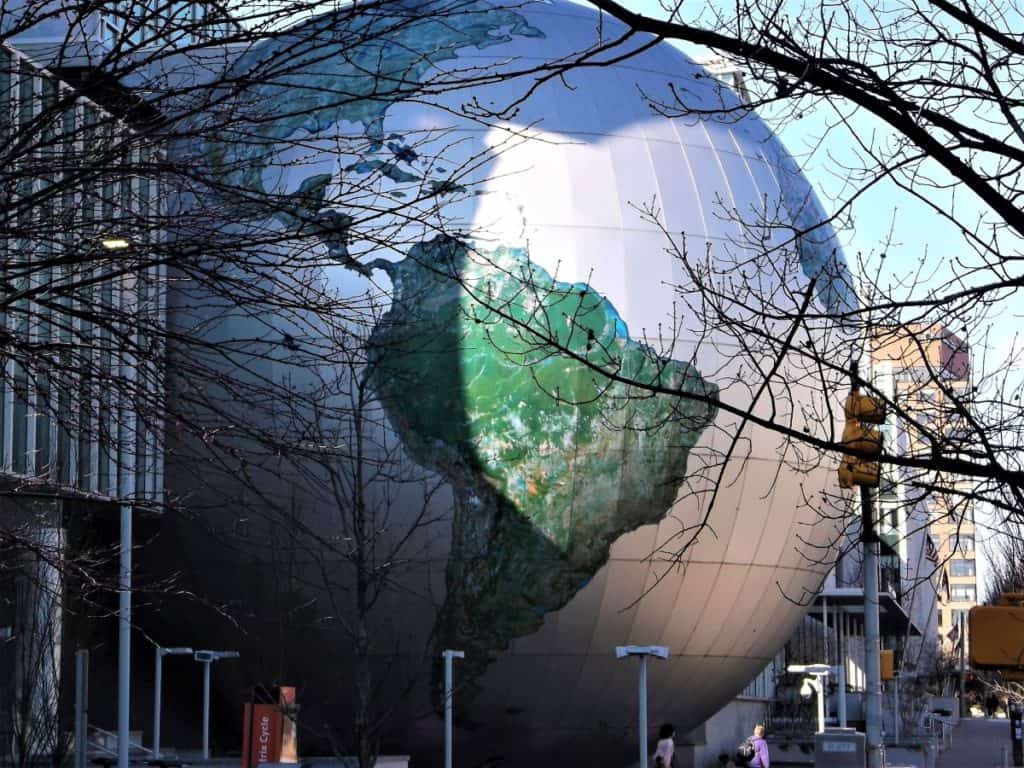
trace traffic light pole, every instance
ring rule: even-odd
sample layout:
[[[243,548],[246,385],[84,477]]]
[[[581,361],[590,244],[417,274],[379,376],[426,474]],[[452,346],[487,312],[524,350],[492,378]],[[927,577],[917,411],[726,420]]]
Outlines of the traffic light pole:
[[[961,611],[959,623],[959,632],[960,656],[959,660],[960,664],[959,687],[959,715],[962,719],[968,717],[970,713],[967,703],[965,688],[966,666],[966,635],[967,627],[965,621],[965,615]]]
[[[880,675],[880,639],[878,561],[878,538],[875,531],[871,487],[861,486],[862,535],[864,580],[864,627],[866,694],[866,742],[868,763],[866,768],[882,768],[881,730],[882,714],[882,695]]]

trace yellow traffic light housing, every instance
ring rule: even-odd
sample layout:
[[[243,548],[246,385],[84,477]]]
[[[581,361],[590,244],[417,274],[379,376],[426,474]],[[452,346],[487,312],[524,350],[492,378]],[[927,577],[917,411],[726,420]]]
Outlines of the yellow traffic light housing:
[[[970,643],[969,648],[971,666],[978,668],[996,668],[1020,672],[1024,671],[1024,608],[1014,604],[1010,601],[1004,601],[1004,604],[993,606],[978,606],[971,608],[968,615]]]
[[[884,649],[879,652],[880,657],[879,659],[880,679],[883,681],[892,681],[895,677],[895,664],[894,651],[891,649]]]
[[[847,396],[844,407],[845,415],[848,421],[853,420],[865,423],[876,424],[884,424],[886,416],[884,402],[870,396],[861,394],[855,390]]]
[[[848,489],[858,486],[878,487],[880,481],[879,462],[866,462],[854,456],[844,455],[838,471],[839,483],[841,488]]]
[[[871,460],[882,452],[882,436],[880,431],[866,425],[883,423],[885,419],[885,410],[883,402],[867,395],[862,395],[855,389],[847,396],[844,406],[846,419],[842,439],[843,448],[856,453],[844,454],[838,470],[838,476],[840,487],[848,489],[857,486],[878,487],[880,476],[878,462]]]
[[[881,452],[882,438],[880,431],[869,427],[865,427],[855,421],[848,421],[844,429],[842,441],[844,448],[861,454],[876,455]]]

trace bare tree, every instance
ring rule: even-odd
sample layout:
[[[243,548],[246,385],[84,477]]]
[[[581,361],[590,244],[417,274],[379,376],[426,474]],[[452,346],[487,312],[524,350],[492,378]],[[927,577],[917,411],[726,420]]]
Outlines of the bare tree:
[[[399,286],[390,318],[383,318],[362,289],[336,289],[322,275],[340,267],[363,281],[418,282],[487,344],[549,403],[548,415],[595,413],[591,425],[640,467],[648,445],[670,446],[685,462],[691,434],[727,416],[723,447],[685,477],[660,476],[644,491],[661,513],[682,492],[711,501],[656,556],[677,565],[708,525],[719,489],[735,483],[748,425],[776,434],[786,467],[821,472],[842,452],[834,392],[846,387],[857,344],[883,344],[886,331],[926,348],[936,319],[971,337],[1017,287],[1019,106],[1009,81],[1020,49],[995,11],[908,5],[898,21],[884,23],[859,3],[826,14],[789,12],[787,3],[748,2],[727,10],[708,4],[691,20],[682,4],[667,9],[668,21],[650,19],[603,0],[593,5],[626,24],[592,47],[554,61],[481,66],[451,62],[476,20],[487,18],[486,34],[535,35],[513,11],[449,1],[420,9],[381,0],[313,17],[313,6],[245,7],[240,18],[179,16],[162,7],[101,18],[111,36],[102,47],[84,49],[73,31],[100,13],[91,6],[26,5],[2,31],[3,41],[16,41],[48,21],[66,20],[66,39],[42,54],[54,73],[28,78],[32,60],[5,47],[1,103],[11,116],[0,152],[0,226],[5,256],[2,289],[4,384],[33,420],[35,439],[9,469],[21,487],[43,484],[180,512],[182,521],[244,550],[252,502],[270,530],[284,531],[308,581],[362,658],[351,740],[365,765],[373,759],[380,729],[366,623],[412,555],[402,532],[377,526],[395,502],[376,485],[413,483],[409,468],[389,469],[401,452],[380,425],[386,416],[419,466],[468,479],[454,505],[465,571],[450,571],[444,615],[454,624],[493,627],[481,646],[501,647],[540,621],[521,605],[507,625],[495,620],[501,595],[492,588],[519,567],[491,551],[475,553],[474,525],[495,525],[498,541],[524,534],[510,502],[460,456],[416,456],[416,439],[437,435],[426,410],[403,415],[398,391],[442,380],[414,376],[407,347],[442,359],[452,339],[426,338]],[[975,259],[945,284],[897,290],[824,267],[806,280],[801,259],[808,243],[832,248],[828,217],[812,217],[784,196],[758,211],[721,209],[742,231],[732,252],[695,252],[686,235],[664,227],[657,201],[634,201],[681,267],[677,321],[660,336],[669,342],[713,327],[737,348],[741,362],[718,387],[657,342],[629,345],[599,322],[609,309],[594,292],[573,292],[517,254],[470,241],[459,211],[502,149],[471,147],[445,125],[392,137],[382,130],[382,112],[395,102],[426,100],[478,85],[520,83],[501,105],[469,99],[461,115],[493,127],[539,88],[580,69],[626,61],[665,37],[699,43],[735,57],[751,72],[752,105],[722,94],[720,104],[690,103],[685,88],[649,97],[653,110],[669,117],[741,120],[751,109],[830,112],[829,131],[852,131],[860,157],[835,216],[846,216],[866,189],[890,179],[956,224]],[[940,415],[924,417],[911,392],[883,393],[864,375],[857,383],[885,399],[919,437],[915,451],[888,450],[884,459],[918,495],[947,498],[950,514],[979,498],[1013,516],[1024,492],[1016,451],[1022,418],[1006,361],[984,361],[968,387],[950,384],[941,364],[920,372],[943,392]],[[558,607],[602,561],[614,529],[595,521],[583,545],[563,531],[570,557],[539,556],[558,567],[527,573],[536,603]],[[982,219],[964,224],[957,200],[944,193],[953,179],[982,202]],[[158,459],[168,451],[175,478],[204,476],[167,503]],[[845,500],[808,500],[839,534],[847,529]],[[895,140],[872,144],[851,117],[851,109],[889,127]],[[344,537],[300,524],[310,504],[329,511]],[[800,412],[785,406],[797,389],[828,393]],[[299,77],[313,66],[330,69],[328,86],[306,87]],[[407,40],[426,23],[437,47],[426,55]],[[298,128],[334,120],[359,127],[300,136]],[[780,294],[761,295],[757,277],[768,273],[786,288]],[[628,528],[649,521],[639,506],[621,510]],[[290,169],[308,166],[297,186],[274,183]],[[832,548],[815,544],[808,553],[820,566],[832,558]],[[485,499],[486,516],[469,514],[470,491]],[[425,506],[408,531],[435,524]],[[326,171],[316,161],[328,144],[336,162]],[[225,595],[210,601],[244,615]],[[569,367],[571,385],[549,373]],[[49,458],[38,436],[54,436]],[[118,83],[142,83],[130,96]],[[58,82],[76,76],[74,92]]]

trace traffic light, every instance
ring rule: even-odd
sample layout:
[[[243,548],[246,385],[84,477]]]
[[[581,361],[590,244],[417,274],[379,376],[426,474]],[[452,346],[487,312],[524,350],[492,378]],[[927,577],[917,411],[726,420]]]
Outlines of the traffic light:
[[[880,431],[867,425],[884,423],[885,419],[884,403],[870,396],[861,394],[854,388],[847,397],[844,408],[846,421],[841,444],[848,450],[855,451],[860,455],[844,454],[838,471],[839,483],[842,488],[851,488],[855,485],[873,487],[879,486],[879,465],[877,460],[871,460],[881,454],[882,438]]]
[[[969,645],[971,666],[978,668],[998,668],[1006,670],[1015,670],[1018,674],[1024,670],[1024,608],[1010,603],[993,606],[976,606],[970,609],[968,616],[970,644]]]
[[[892,681],[895,677],[895,664],[894,651],[891,649],[884,649],[879,652],[879,657],[880,680],[885,681]]]

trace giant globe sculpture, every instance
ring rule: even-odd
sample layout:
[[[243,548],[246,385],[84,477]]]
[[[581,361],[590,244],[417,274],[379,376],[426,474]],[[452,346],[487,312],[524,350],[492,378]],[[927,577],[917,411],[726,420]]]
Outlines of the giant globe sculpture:
[[[805,613],[800,601],[820,586],[837,526],[819,514],[833,475],[815,453],[795,451],[757,422],[773,414],[795,432],[824,412],[823,379],[797,351],[842,335],[826,318],[855,305],[836,240],[804,176],[766,126],[678,49],[625,33],[616,22],[570,2],[480,2],[385,3],[359,15],[344,9],[312,19],[241,56],[231,70],[249,82],[222,127],[210,131],[196,158],[216,180],[208,193],[229,229],[276,233],[274,252],[283,266],[292,252],[314,253],[316,290],[336,296],[383,295],[383,304],[365,338],[365,375],[406,458],[446,487],[433,504],[452,510],[429,549],[433,609],[388,599],[396,620],[377,625],[415,635],[425,660],[447,647],[462,649],[459,748],[468,764],[496,756],[520,765],[547,765],[599,754],[607,766],[629,762],[635,745],[635,669],[614,659],[616,644],[666,644],[672,656],[652,669],[650,720],[671,720],[682,731],[699,724],[735,696],[771,660]],[[427,762],[439,756],[440,721],[433,706],[407,709],[392,726],[391,743]],[[319,323],[276,322],[270,306],[259,320],[295,348],[311,342]],[[798,310],[806,318],[781,359],[770,359],[768,338],[785,336]],[[335,662],[296,652],[279,674],[303,677],[301,670]],[[289,362],[253,355],[253,365],[287,370]],[[586,51],[584,65],[558,72],[557,64]],[[786,387],[758,388],[766,369]],[[224,566],[217,580],[240,578],[244,569]],[[412,698],[437,704],[427,682]]]

